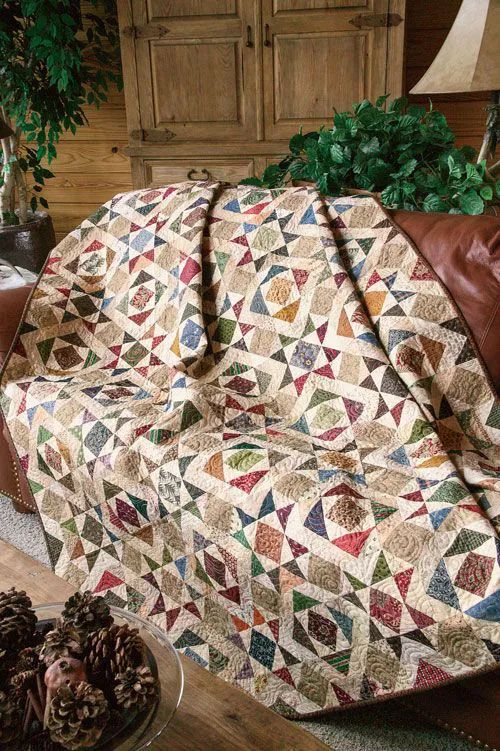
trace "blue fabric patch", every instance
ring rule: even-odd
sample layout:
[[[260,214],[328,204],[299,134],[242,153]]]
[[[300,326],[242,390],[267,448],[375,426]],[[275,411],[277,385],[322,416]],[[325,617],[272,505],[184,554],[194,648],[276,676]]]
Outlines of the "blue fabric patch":
[[[500,622],[500,590],[495,592],[485,599],[478,602],[477,604],[465,611],[467,615],[477,619],[495,622]]]
[[[185,346],[194,351],[198,346],[203,333],[203,328],[191,319],[189,319],[186,323],[181,336],[181,343]]]

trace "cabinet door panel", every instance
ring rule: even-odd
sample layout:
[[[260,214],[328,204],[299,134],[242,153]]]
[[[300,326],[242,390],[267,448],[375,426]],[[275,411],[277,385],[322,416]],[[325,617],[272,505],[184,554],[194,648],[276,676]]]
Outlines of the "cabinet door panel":
[[[256,92],[257,49],[254,44],[258,0],[237,0],[211,3],[151,0],[147,3],[134,0],[134,25],[141,30],[135,38],[141,123],[138,133],[145,140],[161,142],[162,134],[176,141],[239,141],[255,139],[257,135]],[[219,16],[208,11],[218,8]]]
[[[274,67],[277,84],[275,91],[275,117],[277,123],[294,120],[298,125],[303,124],[308,128],[316,121],[328,122],[333,116],[333,103],[338,110],[349,108],[353,102],[364,97],[365,37],[360,35],[330,33],[323,35],[316,34],[306,35],[302,34],[277,36],[275,40],[275,50]]]
[[[187,17],[202,16],[225,15],[236,14],[236,0],[195,0],[149,0],[148,4],[150,18]]]
[[[241,102],[243,95],[237,62],[241,56],[239,41],[218,39],[199,42],[185,41],[172,43],[160,41],[151,45],[151,55],[153,82],[153,94],[155,106],[155,122],[156,126],[175,127],[173,123],[213,123],[215,127],[230,123],[238,124],[241,120]],[[219,95],[207,84],[206,71],[210,71],[210,78],[217,81],[217,86],[224,95]],[[171,72],[165,76],[165,71]]]
[[[264,45],[263,51],[264,129],[265,140],[287,139],[302,126],[306,130],[315,130],[331,122],[334,110],[350,109],[352,104],[365,98],[373,100],[385,92],[389,80],[393,95],[399,95],[402,82],[402,44],[399,59],[388,59],[388,50],[396,47],[388,43],[395,37],[401,40],[405,25],[388,29],[383,26],[356,25],[351,22],[359,16],[389,12],[389,0],[356,0],[355,4],[349,0],[262,0]],[[397,0],[399,9],[403,0]]]

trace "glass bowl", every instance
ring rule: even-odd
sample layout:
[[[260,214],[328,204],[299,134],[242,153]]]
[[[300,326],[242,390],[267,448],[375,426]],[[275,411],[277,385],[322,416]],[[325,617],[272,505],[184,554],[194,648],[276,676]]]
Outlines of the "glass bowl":
[[[160,685],[159,697],[156,703],[127,726],[123,731],[103,745],[94,747],[116,751],[140,751],[144,749],[151,749],[154,742],[163,732],[169,723],[181,701],[184,683],[183,669],[177,653],[165,634],[155,626],[136,614],[111,606],[111,614],[116,624],[121,625],[126,623],[132,628],[137,628],[149,651],[148,663],[153,673],[157,672]],[[34,608],[40,626],[47,622],[60,618],[64,607],[64,603],[51,603]]]

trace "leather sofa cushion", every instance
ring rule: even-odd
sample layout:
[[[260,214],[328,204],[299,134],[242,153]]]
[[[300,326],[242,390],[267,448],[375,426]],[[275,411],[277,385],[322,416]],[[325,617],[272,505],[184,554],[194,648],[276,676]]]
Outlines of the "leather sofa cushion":
[[[24,285],[16,288],[4,290],[0,290],[0,368],[10,348],[20,322],[23,311],[32,288],[32,285]]]
[[[495,386],[500,394],[500,218],[486,215],[474,217],[434,213],[396,211],[391,213],[394,220],[414,243],[444,283],[465,318]]]

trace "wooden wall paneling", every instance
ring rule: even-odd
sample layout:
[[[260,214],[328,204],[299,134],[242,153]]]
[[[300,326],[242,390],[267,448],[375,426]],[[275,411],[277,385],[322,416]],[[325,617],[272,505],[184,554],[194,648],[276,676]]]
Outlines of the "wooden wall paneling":
[[[125,176],[130,174],[130,163],[125,151],[127,146],[126,142],[117,140],[109,141],[102,140],[85,142],[81,141],[77,142],[72,140],[71,135],[67,135],[59,143],[57,149],[57,159],[50,164],[51,169],[56,175],[66,172],[80,172],[91,175],[110,172],[121,173]],[[47,180],[47,191],[50,190],[51,180]]]
[[[81,141],[87,142],[100,141],[115,141],[126,142],[128,138],[126,118],[124,120],[124,103],[122,94],[121,106],[117,106],[112,104],[102,103],[99,110],[91,107],[85,108],[88,119],[88,124],[77,128],[75,135],[68,133],[67,137],[74,143]]]
[[[100,205],[118,193],[131,190],[132,184],[129,159],[125,152],[128,140],[124,93],[110,88],[108,99],[100,108],[86,107],[85,112],[90,124],[78,128],[74,136],[69,132],[63,135],[57,147],[57,158],[47,167],[55,174],[55,178],[47,180],[44,195],[49,203],[49,211],[53,220],[57,241],[61,240],[67,233],[75,228]],[[82,11],[96,11],[91,3],[81,0]],[[118,6],[123,13],[129,0],[120,0]]]
[[[451,27],[456,16],[462,0],[407,0],[406,8],[407,28],[410,31],[414,29],[445,29],[446,33]]]
[[[50,180],[51,207],[54,203],[61,204],[75,204],[75,197],[84,198],[86,203],[92,206],[105,203],[110,197],[129,189],[130,182],[129,171],[113,173],[109,172],[103,173],[67,172],[58,170],[56,177]]]
[[[76,203],[70,202],[59,203],[61,202],[53,202],[50,206],[50,213],[59,234],[64,236],[77,227],[83,220],[89,216],[101,205],[100,201],[83,205],[80,201]]]
[[[127,142],[124,137],[124,130],[126,118],[123,95],[119,95],[123,98],[121,107],[111,106],[109,110],[109,122],[117,125],[101,131],[94,125],[90,127],[83,126],[77,131],[79,138],[74,138],[71,133],[64,135],[57,147],[58,156],[50,165],[46,165],[56,176],[52,179],[48,179],[43,194],[49,203],[49,211],[53,219],[56,236],[58,241],[74,228],[98,206],[107,201],[117,193],[132,190],[132,184],[129,159],[125,153]],[[86,111],[89,122],[93,122],[94,108],[88,107]],[[100,110],[105,110],[107,106],[104,102]]]

